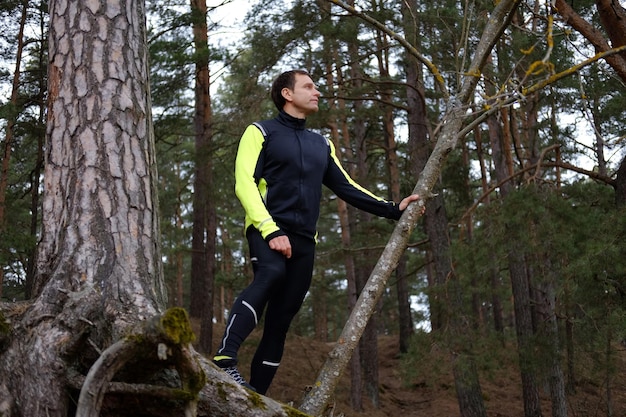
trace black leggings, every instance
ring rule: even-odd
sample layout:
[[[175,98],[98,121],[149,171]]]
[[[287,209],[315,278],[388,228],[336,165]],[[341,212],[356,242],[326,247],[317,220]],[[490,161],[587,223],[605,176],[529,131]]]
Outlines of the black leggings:
[[[272,250],[256,229],[249,227],[246,234],[249,245],[254,274],[253,282],[241,292],[233,305],[224,335],[216,356],[228,356],[236,359],[239,347],[256,326],[267,305],[263,334],[252,361],[250,384],[261,394],[265,394],[270,385],[282,358],[286,337],[291,321],[299,310],[310,286],[315,254],[315,240],[291,234],[288,236],[292,247],[292,256],[288,259],[279,252]]]

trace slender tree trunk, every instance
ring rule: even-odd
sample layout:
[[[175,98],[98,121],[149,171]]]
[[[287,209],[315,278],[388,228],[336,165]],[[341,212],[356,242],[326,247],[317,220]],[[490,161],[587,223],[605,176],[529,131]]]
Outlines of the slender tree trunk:
[[[3,144],[2,161],[0,169],[0,236],[5,231],[6,225],[5,211],[6,209],[6,197],[11,156],[11,150],[13,146],[14,131],[17,114],[8,117],[5,140]],[[26,21],[28,6],[28,0],[22,0],[22,10],[19,29],[17,36],[17,40],[16,61],[11,90],[10,102],[14,109],[18,109],[18,98],[20,85],[21,65],[24,41],[24,29]],[[2,296],[2,292],[4,277],[4,265],[0,265],[0,297]]]
[[[465,353],[453,354],[452,365],[455,382],[455,386],[457,397],[459,403],[460,415],[463,417],[470,417],[487,416],[482,397],[482,392],[478,377],[478,372],[474,360]]]
[[[538,389],[534,371],[532,365],[532,357],[531,342],[534,332],[533,327],[531,301],[527,269],[524,257],[524,251],[516,241],[512,240],[508,256],[509,273],[512,286],[519,360],[526,417],[541,417],[541,412]],[[487,121],[496,181],[501,184],[500,190],[503,199],[514,189],[512,183],[504,180],[509,178],[513,170],[511,153],[512,145],[509,139],[514,132],[509,127],[516,125],[513,123],[507,124],[503,127],[495,116],[490,116]],[[503,120],[508,121],[505,114]]]
[[[328,293],[326,289],[326,285],[317,285],[311,289],[311,294],[314,325],[314,334],[315,340],[326,342],[328,341]],[[323,283],[326,279],[326,273],[322,270],[323,271],[318,272]]]
[[[345,201],[337,199],[337,208],[340,226],[344,265],[347,283],[347,307],[351,311],[356,302],[358,293],[354,255],[350,250],[351,246],[353,223],[351,211]],[[350,133],[346,118],[338,118],[330,122],[331,136],[336,149],[337,157],[341,160],[350,160],[354,159],[350,142]],[[350,398],[352,410],[363,411],[362,396],[362,376],[359,351],[357,349],[353,354],[349,363],[351,384],[350,389]],[[328,85],[339,85],[342,90],[344,85],[340,71],[334,71],[333,66],[338,65],[337,50],[334,39],[325,36],[324,40],[326,53],[331,57],[326,64],[326,80]],[[346,105],[345,100],[339,98],[329,103],[331,110],[339,110],[334,114],[346,114]],[[354,164],[349,164],[347,170],[350,176],[355,176]],[[330,13],[330,4],[324,2],[320,5],[326,13]],[[340,98],[346,94],[339,93]],[[336,74],[337,80],[333,79]]]
[[[453,347],[454,339],[466,331],[467,321],[464,314],[465,308],[462,300],[460,284],[452,272],[449,250],[449,241],[448,222],[444,202],[440,192],[427,201],[424,222],[430,243],[434,264],[435,286],[432,290],[430,302],[431,314],[431,325],[433,330],[445,332],[445,337],[454,360],[453,367],[459,408],[463,417],[482,417],[486,415],[476,367],[471,356],[471,341],[460,349]],[[407,76],[416,77],[409,80],[409,85],[414,87],[407,92],[415,99],[409,102],[416,107],[409,106],[409,143],[412,150],[411,154],[416,177],[424,169],[430,156],[431,151],[427,138],[425,109],[420,95],[416,94],[421,91],[418,87],[418,73],[412,68],[406,68]],[[414,16],[417,6],[415,1],[404,3],[414,11],[404,10],[405,16]],[[447,300],[442,297],[447,291],[451,294]],[[432,295],[440,295],[441,298],[432,299]]]
[[[559,340],[559,332],[557,319],[555,302],[556,296],[553,283],[551,282],[545,288],[547,298],[546,303],[549,308],[548,312],[549,316],[543,323],[549,331],[550,363],[549,383],[552,402],[552,417],[567,417],[568,413],[567,408],[567,402],[565,378],[561,364],[561,352]]]
[[[378,325],[380,308],[376,308],[366,326],[362,337],[359,341],[359,353],[361,376],[362,381],[359,389],[363,388],[375,407],[379,405],[378,384]],[[367,162],[368,150],[366,136],[367,127],[365,120],[358,116],[352,125],[355,132],[357,181],[367,187],[369,172]],[[372,257],[367,249],[359,257],[359,262],[355,266],[356,292],[358,296],[363,290],[372,268]],[[359,223],[354,222],[354,233],[366,236],[368,225],[372,220],[372,215],[365,212],[359,212]],[[361,74],[359,64],[352,65],[355,74]],[[359,114],[357,108],[361,105],[357,102],[355,106],[355,113]]]
[[[413,56],[407,55],[405,68],[407,88],[407,99],[409,135],[410,160],[413,161],[416,144],[428,138],[428,132],[422,75],[421,66]],[[407,40],[417,47],[418,46],[417,23],[413,20],[415,15],[411,12],[416,8],[415,2],[402,2],[403,25]],[[400,309],[400,324],[399,343],[401,352],[407,352],[410,339],[413,333],[413,323],[411,317],[405,317]],[[431,262],[427,262],[428,287],[434,286],[434,269]],[[406,299],[408,304],[408,289],[399,285],[398,290],[399,303]],[[431,330],[432,328],[432,310],[437,308],[435,298],[431,295],[429,299],[431,318]],[[412,163],[414,177],[420,174],[420,169]],[[428,250],[427,258],[432,259],[432,253]]]
[[[432,281],[432,285],[429,284],[429,305],[431,325],[431,329],[436,331],[443,328],[447,320],[445,316],[445,301],[441,298],[450,268],[448,253],[448,222],[441,192],[437,194],[426,202],[426,212],[424,216],[424,226],[429,239],[431,256],[434,264]],[[409,55],[405,69],[407,76],[407,85],[409,140],[410,157],[412,161],[413,173],[415,177],[419,176],[427,161],[431,150],[428,139],[428,125],[420,64]],[[416,34],[417,22],[413,21],[418,4],[413,0],[403,3],[404,26],[408,40],[418,47]]]
[[[172,305],[179,307],[183,307],[183,303],[184,285],[183,286],[184,278],[184,257],[182,251],[178,251],[175,256],[176,275],[175,280],[175,287],[173,293],[175,294],[175,298]]]
[[[565,341],[566,359],[567,381],[566,389],[568,394],[576,394],[576,381],[575,358],[575,353],[574,330],[572,304],[570,300],[571,288],[566,284],[564,291],[564,302],[566,318],[564,335]]]
[[[220,265],[222,276],[227,277],[233,277],[234,273],[233,264],[234,264],[233,251],[231,248],[231,241],[228,227],[221,227],[221,234],[220,238],[222,243],[221,248],[221,260]],[[219,296],[217,299],[217,304],[214,299],[213,315],[217,323],[225,324],[226,320],[226,316],[225,311],[230,305],[225,298],[225,289],[223,284],[219,286]],[[217,289],[214,293],[218,293]]]
[[[346,149],[354,149],[352,160],[354,168],[350,173],[359,183],[366,186],[367,169],[366,122],[361,114],[362,102],[357,100],[352,103],[351,110],[355,116],[350,129],[344,120],[344,139]],[[363,354],[372,354],[374,350],[362,350],[363,343],[377,344],[377,339],[372,340],[372,324],[368,323],[364,330],[363,337],[358,341],[359,348],[354,350],[351,361],[351,402],[355,411],[363,410],[362,396],[363,384],[368,379],[367,370],[363,366],[364,362],[372,361],[372,357],[364,357]],[[360,52],[358,48],[357,31],[352,31],[353,41],[348,40],[348,53],[351,63],[349,68],[352,92],[360,93],[363,86],[363,75],[360,62]],[[363,276],[363,265],[359,264],[353,259],[354,265],[354,286],[350,293],[350,310],[352,311],[356,302],[364,281],[368,278]],[[364,227],[368,220],[368,213],[358,213],[350,207],[348,211],[349,232],[351,236],[357,235],[359,230]],[[344,24],[359,27],[359,21],[353,18],[348,18]],[[351,0],[348,2],[353,5],[355,1]]]
[[[605,352],[604,356],[605,358],[605,378],[604,382],[605,393],[604,397],[607,411],[607,417],[612,417],[615,415],[613,409],[612,379],[612,375],[614,366],[612,358],[613,354],[613,347],[612,326],[609,319],[606,337]],[[607,316],[610,317],[610,308]]]
[[[412,319],[408,280],[406,273],[407,257],[403,255],[396,270],[396,292],[398,305],[399,331],[399,350],[403,353],[408,352],[408,341],[414,332],[414,324]],[[401,201],[399,162],[395,137],[393,108],[388,105],[384,110],[383,120],[385,147],[388,175],[390,179],[390,197],[392,201]],[[390,78],[388,67],[388,56],[381,51],[388,51],[388,40],[381,32],[377,32],[378,56],[380,78],[383,82]],[[391,103],[393,98],[393,91],[383,84],[381,99],[383,103]]]
[[[524,257],[524,250],[517,242],[513,241],[509,250],[508,258],[514,302],[515,324],[518,346],[518,354],[524,403],[525,417],[542,417],[539,393],[534,367],[533,346],[532,340],[534,333],[530,291],[527,268]]]
[[[196,58],[195,79],[195,114],[194,118],[196,165],[194,184],[193,219],[191,299],[190,315],[201,318],[201,325],[199,341],[199,351],[206,353],[211,352],[212,334],[214,277],[215,271],[215,238],[217,226],[216,213],[210,192],[213,166],[211,158],[212,124],[212,112],[211,108],[207,17],[207,7],[206,0],[191,0],[191,9],[193,21],[193,32]]]
[[[510,153],[511,149],[509,135],[505,134],[505,130],[499,121],[497,115],[492,115],[488,117],[487,122],[489,141],[491,145],[491,155],[496,173],[496,180],[508,177],[512,172],[512,166]],[[493,254],[490,260],[491,264],[490,273],[490,286],[492,297],[492,310],[494,318],[494,329],[501,334],[504,330],[504,323],[502,303],[499,296],[500,288],[501,287],[498,261]],[[494,76],[492,55],[489,55],[485,68],[486,79],[492,79]],[[495,86],[492,83],[488,82],[485,87],[487,94],[491,97],[495,96],[496,92]],[[505,194],[511,187],[510,182],[500,186]],[[501,113],[500,117],[506,120],[506,113]],[[483,184],[483,191],[487,192],[487,184]],[[486,178],[486,169],[482,176]]]
[[[398,266],[396,274],[398,278],[397,286],[397,294],[399,317],[398,315],[399,339],[399,349],[400,353],[407,353],[409,349],[410,338],[414,333],[414,323],[411,312],[410,294],[409,290],[408,277],[406,271],[406,258]]]
[[[615,200],[616,206],[620,209],[626,208],[626,156],[621,162],[619,167],[617,171],[615,182]]]
[[[35,242],[39,233],[40,220],[39,215],[41,203],[41,186],[42,174],[44,167],[44,149],[45,135],[43,129],[37,133],[37,151],[35,161],[35,165],[31,177],[31,201],[30,205],[31,209],[30,235]],[[46,73],[43,69],[47,67],[47,57],[45,48],[43,47],[47,42],[45,25],[47,12],[40,8],[39,11],[39,17],[40,27],[39,31],[42,35],[40,41],[42,45],[37,54],[37,65],[41,70],[37,80],[37,97],[39,113],[37,120],[39,126],[45,126],[46,120],[46,105],[45,101],[47,86],[47,80]],[[25,289],[25,294],[27,299],[32,298],[32,293],[35,270],[36,254],[36,247],[29,252],[26,270]]]

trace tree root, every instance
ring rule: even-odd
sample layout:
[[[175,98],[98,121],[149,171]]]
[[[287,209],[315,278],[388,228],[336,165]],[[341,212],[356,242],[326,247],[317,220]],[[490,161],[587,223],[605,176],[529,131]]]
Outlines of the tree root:
[[[80,417],[93,417],[109,415],[112,407],[124,407],[124,410],[117,410],[114,415],[133,415],[130,404],[122,399],[132,397],[134,406],[139,401],[147,407],[142,409],[144,415],[183,415],[187,417],[229,417],[233,415],[255,417],[303,417],[307,415],[291,407],[248,390],[237,384],[209,360],[194,350],[191,344],[194,338],[187,314],[184,309],[174,308],[144,325],[139,331],[120,340],[102,352],[85,377],[75,371],[67,373],[68,385],[80,389],[76,413]],[[167,375],[156,383],[145,381],[147,375],[154,375],[154,372],[145,372],[145,368],[160,369]],[[148,405],[159,412],[151,413],[147,410]],[[117,401],[109,401],[114,397],[118,397]],[[124,381],[113,381],[113,377]],[[177,375],[169,371],[173,368]]]
[[[184,416],[195,417],[198,394],[204,385],[206,380],[204,372],[194,358],[191,342],[193,335],[186,312],[178,307],[169,310],[162,316],[148,323],[141,334],[130,335],[118,341],[105,350],[91,368],[83,383],[77,406],[77,416],[86,417],[99,417],[105,394],[112,389],[128,393],[156,395],[185,402]],[[144,359],[147,357],[166,362],[171,357],[180,377],[183,389],[178,389],[142,384],[110,384],[113,378],[127,363],[138,358]]]

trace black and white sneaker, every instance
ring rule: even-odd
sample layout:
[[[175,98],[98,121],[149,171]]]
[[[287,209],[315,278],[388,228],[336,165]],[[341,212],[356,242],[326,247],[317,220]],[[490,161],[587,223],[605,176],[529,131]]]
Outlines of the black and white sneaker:
[[[220,368],[225,372],[237,383],[251,390],[256,392],[255,388],[248,383],[241,375],[238,370],[237,366],[237,362],[235,359],[228,357],[221,357],[217,358],[214,358],[213,362]]]

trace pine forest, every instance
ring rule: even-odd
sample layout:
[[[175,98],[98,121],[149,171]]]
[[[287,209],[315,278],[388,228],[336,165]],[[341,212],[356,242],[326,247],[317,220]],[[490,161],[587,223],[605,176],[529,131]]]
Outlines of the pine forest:
[[[0,416],[341,416],[518,417],[626,417],[626,2],[622,0],[466,0],[254,0],[2,0],[0,14]],[[307,118],[306,126],[331,141],[346,172],[359,184],[392,202],[417,192],[420,202],[410,205],[398,222],[360,211],[323,188],[312,284],[288,334],[333,348],[311,377],[293,381],[301,397],[288,398],[275,391],[255,396],[224,378],[210,362],[236,296],[254,276],[244,229],[244,211],[234,192],[234,166],[239,140],[249,124],[277,115],[268,91],[276,75],[291,69],[307,70],[320,92],[319,111]],[[450,380],[455,404],[451,414],[397,407],[386,411],[382,378],[387,356],[394,358],[399,385],[408,392]],[[483,388],[503,368],[509,369],[516,386],[516,411],[497,410]],[[333,411],[332,398],[340,385],[348,404]],[[380,340],[393,340],[393,349],[384,350]]]

